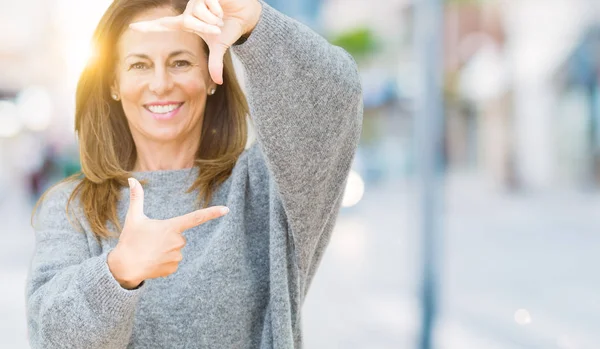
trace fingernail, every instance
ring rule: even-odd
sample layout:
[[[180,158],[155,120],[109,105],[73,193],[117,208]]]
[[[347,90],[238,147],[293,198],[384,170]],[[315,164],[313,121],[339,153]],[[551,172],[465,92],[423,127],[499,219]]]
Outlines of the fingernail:
[[[209,28],[211,29],[210,31],[214,34],[220,34],[221,32],[220,28],[218,27],[213,27],[215,26]]]
[[[133,178],[128,178],[129,185],[130,189],[133,189],[135,186],[135,182]]]
[[[228,207],[225,207],[221,209],[221,213],[224,214],[230,213],[228,212],[230,211]]]
[[[217,24],[221,27],[223,27],[225,25],[224,21],[220,19]]]

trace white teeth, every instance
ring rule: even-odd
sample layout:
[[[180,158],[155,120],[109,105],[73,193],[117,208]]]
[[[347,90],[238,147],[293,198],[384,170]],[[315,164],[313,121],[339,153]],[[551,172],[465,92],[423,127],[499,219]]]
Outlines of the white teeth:
[[[146,107],[148,108],[151,112],[159,114],[163,114],[168,113],[174,110],[180,106],[180,104],[172,104],[170,105],[150,105]]]

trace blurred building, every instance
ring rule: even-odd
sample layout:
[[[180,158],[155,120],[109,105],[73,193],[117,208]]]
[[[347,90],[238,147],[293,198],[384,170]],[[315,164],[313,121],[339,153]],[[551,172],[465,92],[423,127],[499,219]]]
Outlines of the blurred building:
[[[558,107],[559,113],[556,117],[556,123],[560,128],[563,137],[558,141],[558,156],[561,162],[569,165],[559,168],[559,177],[566,182],[578,182],[591,186],[597,186],[600,182],[600,24],[588,29],[580,38],[556,73],[554,82],[557,86],[559,98]]]
[[[446,154],[448,166],[455,169],[479,170],[498,184],[505,186],[512,186],[514,177],[513,171],[514,155],[510,140],[512,129],[511,111],[509,107],[512,102],[508,77],[508,69],[505,55],[506,35],[502,22],[502,6],[496,2],[471,3],[451,2],[446,7],[444,15],[445,24],[444,31],[445,36],[444,61],[446,76],[445,88],[446,106]]]
[[[527,1],[452,1],[446,7],[445,16],[446,118],[448,166],[450,170],[467,170],[480,173],[492,183],[502,188],[520,188],[524,190],[544,190],[557,186],[585,186],[593,182],[598,183],[598,179],[590,179],[590,168],[596,167],[592,148],[577,143],[590,138],[584,134],[595,133],[589,114],[569,91],[576,85],[564,79],[555,78],[580,43],[585,42],[591,27],[598,22],[598,13],[589,10],[599,5],[587,0],[557,0],[551,1],[531,0]],[[597,74],[577,61],[570,61],[583,79],[593,79]],[[598,61],[588,52],[580,52],[587,60]],[[565,104],[571,112],[565,113]],[[580,131],[568,131],[575,128]]]
[[[31,186],[34,191],[42,190],[48,184],[62,177],[77,159],[71,148],[76,144],[73,132],[74,90],[78,76],[90,53],[90,40],[95,24],[110,1],[106,0],[86,3],[70,0],[34,0],[23,2],[0,3],[0,83],[0,180],[0,184]]]

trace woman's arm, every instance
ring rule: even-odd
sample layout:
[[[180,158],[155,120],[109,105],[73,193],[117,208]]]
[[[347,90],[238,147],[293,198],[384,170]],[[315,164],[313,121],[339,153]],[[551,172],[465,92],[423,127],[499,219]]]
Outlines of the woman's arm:
[[[246,72],[246,85],[251,116],[256,128],[260,147],[277,186],[302,268],[310,268],[312,258],[316,248],[322,243],[323,234],[337,215],[346,180],[360,136],[362,121],[362,90],[356,64],[346,51],[330,44],[322,37],[304,25],[282,14],[261,1],[263,7],[261,16],[256,26],[244,43],[232,46],[232,51],[241,60]]]
[[[34,223],[36,238],[36,245],[26,289],[27,317],[31,348],[84,348],[88,349],[101,348],[125,348],[130,340],[135,308],[144,286],[134,290],[123,289],[113,277],[108,267],[106,253],[99,256],[91,256],[86,235],[75,230],[69,223],[65,210],[68,195],[63,188],[67,185],[62,185],[49,193],[37,212]]]

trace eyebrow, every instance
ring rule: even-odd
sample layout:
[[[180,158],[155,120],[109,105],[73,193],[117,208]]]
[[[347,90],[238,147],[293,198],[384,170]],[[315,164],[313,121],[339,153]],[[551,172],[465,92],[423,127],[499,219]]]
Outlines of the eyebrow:
[[[193,53],[187,50],[178,50],[170,53],[168,57],[169,58],[182,54],[187,54],[192,56],[196,56]],[[136,57],[151,60],[149,56],[145,54],[135,53],[133,53],[128,55],[124,58],[126,59],[130,57]]]

